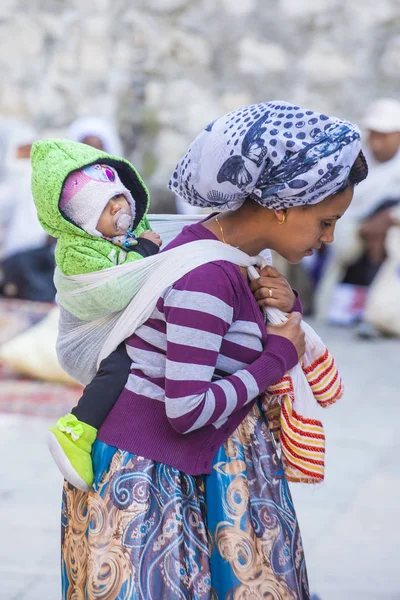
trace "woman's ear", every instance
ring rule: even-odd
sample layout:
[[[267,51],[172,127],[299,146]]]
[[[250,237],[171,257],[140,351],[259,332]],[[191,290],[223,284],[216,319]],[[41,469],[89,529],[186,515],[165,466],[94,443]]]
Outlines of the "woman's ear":
[[[287,209],[274,209],[274,213],[278,224],[282,224],[286,221],[287,215]]]

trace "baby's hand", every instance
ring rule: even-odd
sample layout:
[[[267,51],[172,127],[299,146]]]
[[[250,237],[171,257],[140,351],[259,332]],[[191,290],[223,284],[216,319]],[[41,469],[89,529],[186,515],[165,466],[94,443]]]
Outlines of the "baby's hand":
[[[148,239],[160,247],[161,247],[162,243],[162,241],[160,237],[156,232],[149,230],[147,230],[142,234],[138,237]]]

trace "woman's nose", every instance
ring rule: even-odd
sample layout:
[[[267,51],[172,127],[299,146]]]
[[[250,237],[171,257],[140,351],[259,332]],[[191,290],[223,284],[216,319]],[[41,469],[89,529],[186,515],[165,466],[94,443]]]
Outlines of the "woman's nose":
[[[326,233],[321,236],[320,241],[321,242],[327,244],[331,244],[334,240],[334,232],[333,230],[328,233]]]

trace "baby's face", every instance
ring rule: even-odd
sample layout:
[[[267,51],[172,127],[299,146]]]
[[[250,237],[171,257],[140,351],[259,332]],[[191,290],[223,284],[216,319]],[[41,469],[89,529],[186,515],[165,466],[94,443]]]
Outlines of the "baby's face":
[[[130,206],[127,200],[124,195],[120,194],[110,199],[103,211],[97,224],[96,228],[100,233],[106,237],[113,237],[118,235],[118,231],[115,230],[113,224],[113,217],[119,210],[123,209],[127,211],[131,214]]]

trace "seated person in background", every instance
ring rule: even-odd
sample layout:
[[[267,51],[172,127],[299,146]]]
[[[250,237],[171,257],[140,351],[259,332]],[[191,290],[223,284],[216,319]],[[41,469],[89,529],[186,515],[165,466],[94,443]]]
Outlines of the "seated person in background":
[[[369,177],[355,192],[352,205],[338,228],[335,242],[332,253],[317,290],[316,299],[316,313],[319,318],[329,318],[331,298],[337,284],[343,283],[368,288],[376,274],[385,257],[384,243],[388,229],[394,223],[393,208],[400,202],[400,101],[382,98],[373,103],[367,111],[364,120],[367,146],[364,151],[369,165]],[[343,314],[343,322],[347,322],[347,316]]]
[[[32,143],[39,137],[31,125],[15,119],[8,119],[0,124],[0,145],[2,149],[2,157],[0,191],[0,296],[36,301],[53,302],[55,294],[55,288],[53,283],[54,263],[54,242],[43,229],[38,220],[32,197],[30,154]]]

